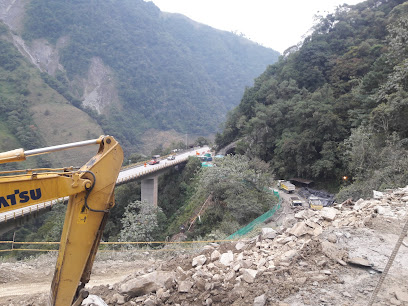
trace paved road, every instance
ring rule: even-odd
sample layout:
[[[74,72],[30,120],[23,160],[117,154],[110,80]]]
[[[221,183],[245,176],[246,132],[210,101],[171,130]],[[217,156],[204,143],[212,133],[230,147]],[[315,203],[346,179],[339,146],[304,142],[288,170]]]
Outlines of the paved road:
[[[176,155],[175,160],[168,160],[165,158],[161,160],[159,164],[153,165],[148,165],[144,166],[143,164],[135,167],[131,167],[122,169],[118,176],[117,183],[121,183],[129,179],[133,179],[136,177],[141,176],[146,174],[146,172],[153,173],[163,168],[172,166],[187,160],[189,156],[195,156],[197,152],[201,154],[206,152],[211,149],[207,146],[199,148],[190,150],[191,151],[186,152]]]

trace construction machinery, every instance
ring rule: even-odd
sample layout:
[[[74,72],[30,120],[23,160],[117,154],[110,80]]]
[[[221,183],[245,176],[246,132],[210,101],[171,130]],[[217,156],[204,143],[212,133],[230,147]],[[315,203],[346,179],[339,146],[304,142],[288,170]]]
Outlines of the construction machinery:
[[[0,172],[0,213],[21,208],[40,203],[69,196],[58,256],[51,288],[49,304],[59,306],[72,305],[79,306],[88,294],[84,287],[89,281],[92,267],[104,227],[110,210],[114,205],[114,188],[123,160],[123,152],[121,147],[112,136],[102,136],[97,139],[32,150],[26,151],[19,149],[0,154],[0,163],[18,162],[26,159],[26,157],[85,146],[95,144],[99,145],[99,151],[84,165],[77,170],[72,167],[55,169],[49,168],[7,171]]]
[[[279,188],[287,193],[293,193],[295,190],[295,185],[294,185],[288,181],[280,180],[278,180],[278,186]]]
[[[292,208],[302,207],[303,205],[303,201],[298,198],[299,197],[294,196],[292,197],[290,197],[290,204]]]
[[[315,196],[310,196],[308,200],[309,206],[312,210],[319,210],[323,209],[323,204],[320,198]]]

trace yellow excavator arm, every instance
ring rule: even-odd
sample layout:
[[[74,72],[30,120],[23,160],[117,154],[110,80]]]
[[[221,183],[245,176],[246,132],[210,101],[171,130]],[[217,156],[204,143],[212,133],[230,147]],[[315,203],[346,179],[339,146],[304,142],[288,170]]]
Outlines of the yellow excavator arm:
[[[20,149],[0,154],[0,163],[12,162],[25,160],[29,156],[42,154],[94,144],[99,144],[99,152],[77,171],[72,168],[48,169],[40,169],[0,172],[0,213],[63,197],[69,196],[68,203],[54,276],[51,286],[50,305],[62,306],[69,305],[79,305],[88,294],[83,289],[86,283],[89,282],[92,266],[109,212],[114,205],[114,188],[123,160],[123,151],[117,141],[112,136],[102,136],[98,139],[46,148],[27,151]]]

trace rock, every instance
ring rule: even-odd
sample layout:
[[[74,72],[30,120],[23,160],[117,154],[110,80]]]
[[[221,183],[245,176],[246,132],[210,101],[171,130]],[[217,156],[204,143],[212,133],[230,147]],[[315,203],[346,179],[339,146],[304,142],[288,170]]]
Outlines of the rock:
[[[351,294],[346,291],[342,292],[342,294],[343,296],[351,298],[353,296]]]
[[[232,252],[230,251],[226,252],[228,253],[223,253],[220,258],[219,262],[225,266],[229,266],[234,259],[234,256]]]
[[[307,279],[306,277],[299,277],[295,279],[295,282],[300,285],[302,285],[306,283]]]
[[[246,249],[247,245],[243,242],[239,241],[241,242],[238,242],[235,246],[236,250],[238,250],[238,251]]]
[[[384,207],[378,205],[378,207],[377,205],[374,209],[375,212],[381,215],[385,214],[386,210]]]
[[[300,219],[306,218],[307,212],[307,210],[302,210],[300,211],[295,214],[295,218]]]
[[[150,297],[146,299],[143,303],[143,305],[148,306],[155,306],[156,304],[156,302],[152,299]]]
[[[159,288],[156,292],[156,296],[158,299],[162,299],[164,295],[164,291],[165,292],[163,288]]]
[[[277,234],[275,230],[271,228],[262,228],[261,231],[261,235],[262,239],[273,239],[275,238]]]
[[[107,304],[98,296],[94,295],[90,295],[84,300],[83,300],[81,305],[88,306],[96,305],[107,306]],[[113,297],[116,303],[118,297],[121,295],[115,293]],[[124,298],[123,295],[122,297]],[[124,304],[123,302],[122,304]]]
[[[312,281],[318,281],[316,282],[327,280],[329,277],[326,275],[322,274],[318,274],[318,275],[311,276],[310,279]]]
[[[297,222],[292,228],[288,230],[288,233],[298,237],[302,236],[306,234],[312,234],[313,232],[313,230],[309,227],[308,227],[304,221],[300,222]]]
[[[257,269],[261,268],[261,267],[265,266],[266,262],[266,259],[265,258],[261,258],[257,264]]]
[[[215,261],[219,259],[221,255],[219,251],[218,250],[214,250],[211,254],[211,258],[210,256],[211,261]]]
[[[359,257],[355,257],[353,258],[349,258],[347,262],[347,263],[351,264],[360,265],[358,266],[372,267],[373,265],[367,260],[363,258]]]
[[[254,301],[253,306],[264,306],[266,302],[266,298],[265,294],[263,294],[259,296],[254,299]]]
[[[325,240],[321,242],[323,254],[332,259],[340,263],[342,257],[342,251],[334,244],[328,241],[325,241]],[[345,265],[344,261],[342,264],[343,265]]]
[[[334,220],[336,216],[338,211],[335,208],[331,207],[322,207],[324,208],[320,211],[321,217],[327,220],[332,221]]]
[[[402,302],[408,302],[408,295],[407,293],[402,291],[401,289],[397,289],[396,291],[395,289],[395,293],[396,299]]]
[[[179,285],[178,292],[183,293],[188,293],[192,287],[193,285],[193,283],[189,281],[182,281]]]
[[[169,278],[164,282],[164,288],[168,289],[172,289],[174,284],[174,279],[170,278]]]
[[[204,280],[202,279],[197,279],[195,284],[198,290],[199,289],[200,291],[204,291],[205,289],[205,284],[206,284]]]
[[[373,191],[373,198],[375,199],[379,199],[383,198],[384,195],[383,192],[378,191],[374,190]]]
[[[327,236],[327,240],[332,243],[336,243],[337,241],[337,236],[335,234],[331,233]]]
[[[369,205],[371,203],[367,201],[360,201],[361,199],[357,201],[353,207],[354,212],[355,211],[358,211],[363,209]]]
[[[113,298],[116,302],[116,304],[121,305],[125,304],[126,302],[126,300],[124,296],[117,293],[116,292],[113,296]]]
[[[280,257],[281,261],[290,261],[296,254],[297,256],[297,250],[290,250],[286,252]]]
[[[141,296],[149,293],[157,291],[161,287],[165,287],[165,283],[171,283],[174,281],[175,275],[173,272],[156,271],[143,275],[133,279],[131,279],[123,283],[119,287],[119,294],[125,294],[131,297]]]
[[[179,265],[176,269],[177,280],[179,281],[183,281],[184,280],[188,277],[185,271],[184,271]]]
[[[230,271],[225,275],[224,280],[228,282],[232,280],[235,276],[235,272],[236,271],[232,270]]]
[[[322,235],[323,230],[322,226],[317,226],[319,227],[314,228],[312,233],[315,237],[320,235],[321,233]]]
[[[205,264],[203,263],[205,263],[207,259],[205,255],[200,255],[198,256],[193,258],[192,262],[192,266],[194,267],[197,266],[201,266]]]
[[[401,304],[403,303],[398,300],[394,298],[391,298],[390,300],[390,304],[393,305],[403,305]]]
[[[253,283],[257,275],[257,271],[252,269],[244,269],[242,276],[242,279],[248,283]]]

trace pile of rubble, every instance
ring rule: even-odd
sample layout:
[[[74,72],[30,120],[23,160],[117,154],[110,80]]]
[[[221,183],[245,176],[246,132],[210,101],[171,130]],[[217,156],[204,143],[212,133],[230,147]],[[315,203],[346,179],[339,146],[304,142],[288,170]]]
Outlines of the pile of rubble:
[[[285,221],[284,225],[278,228],[264,227],[259,235],[254,238],[220,244],[208,244],[199,255],[185,258],[177,258],[165,265],[154,267],[140,275],[132,275],[122,282],[111,286],[94,287],[90,293],[99,295],[110,305],[161,305],[165,304],[184,305],[308,305],[355,305],[366,304],[376,285],[380,274],[397,239],[397,229],[402,227],[402,223],[407,210],[408,186],[383,195],[379,199],[350,201],[317,211],[307,209],[297,212],[294,217]],[[386,290],[378,296],[377,305],[405,305],[408,301],[408,291],[406,280],[402,286],[399,282],[408,276],[407,265],[408,251],[403,249],[385,284]],[[393,227],[397,228],[395,232],[386,231]]]

